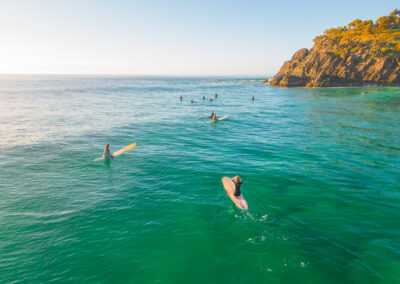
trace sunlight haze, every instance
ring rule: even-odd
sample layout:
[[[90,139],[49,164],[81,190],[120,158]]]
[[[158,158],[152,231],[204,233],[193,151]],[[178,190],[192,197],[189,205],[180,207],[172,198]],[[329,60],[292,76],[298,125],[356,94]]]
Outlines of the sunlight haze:
[[[23,1],[16,1],[2,1],[0,12],[0,31],[2,42],[0,49],[0,73],[89,74],[210,75],[271,75],[277,72],[284,61],[289,59],[296,50],[303,47],[310,48],[313,44],[312,39],[328,28],[342,25],[357,17],[363,19],[375,19],[381,15],[387,14],[395,8],[397,1],[385,1],[378,6],[374,1],[338,1],[334,3],[327,1],[287,1],[280,3],[273,1],[75,1]]]

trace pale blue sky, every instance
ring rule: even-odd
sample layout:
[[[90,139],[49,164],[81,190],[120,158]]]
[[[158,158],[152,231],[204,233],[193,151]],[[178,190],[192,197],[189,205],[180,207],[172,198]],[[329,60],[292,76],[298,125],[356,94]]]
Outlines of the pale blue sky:
[[[293,1],[259,1],[255,0],[209,1],[152,0],[146,1],[60,0],[0,0],[0,73],[31,73],[168,75],[253,75],[266,76],[276,73],[284,61],[289,59],[294,52],[303,47],[309,48],[313,45],[312,39],[328,28],[346,25],[355,18],[376,20],[380,16],[389,14],[393,9],[400,8],[399,0],[363,1],[317,1],[313,0]]]

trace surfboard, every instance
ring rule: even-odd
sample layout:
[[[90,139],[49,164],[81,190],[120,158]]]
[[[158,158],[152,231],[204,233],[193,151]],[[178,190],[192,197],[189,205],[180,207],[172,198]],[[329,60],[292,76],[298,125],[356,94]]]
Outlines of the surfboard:
[[[212,122],[220,121],[225,119],[229,117],[228,116],[224,116],[220,118],[215,121],[209,120]]]
[[[248,206],[247,203],[242,194],[239,196],[238,197],[234,196],[235,186],[233,181],[228,177],[225,177],[221,179],[225,190],[232,201],[237,207],[243,210],[248,210]]]
[[[114,157],[120,155],[125,152],[130,150],[136,146],[136,143],[133,143],[117,151],[112,154]]]
[[[114,157],[118,156],[125,152],[130,150],[136,146],[136,143],[133,143],[117,151],[112,154]],[[93,160],[95,161],[104,160],[104,158],[102,157],[101,158],[97,158]]]

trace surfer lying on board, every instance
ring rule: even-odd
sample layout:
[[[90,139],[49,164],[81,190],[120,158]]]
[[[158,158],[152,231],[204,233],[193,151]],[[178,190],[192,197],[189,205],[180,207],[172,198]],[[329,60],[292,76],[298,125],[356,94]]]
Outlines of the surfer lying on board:
[[[109,144],[106,144],[104,149],[103,156],[104,160],[106,158],[112,158],[115,157],[111,154],[110,153],[109,148]]]
[[[232,179],[235,185],[235,189],[234,196],[238,197],[239,195],[240,197],[241,193],[240,189],[243,182],[239,176],[236,176]]]

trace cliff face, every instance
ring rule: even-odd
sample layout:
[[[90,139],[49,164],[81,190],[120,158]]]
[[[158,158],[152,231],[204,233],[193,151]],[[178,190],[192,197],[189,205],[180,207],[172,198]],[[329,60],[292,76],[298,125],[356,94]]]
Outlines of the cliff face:
[[[296,52],[290,60],[284,63],[279,72],[268,82],[272,85],[283,87],[294,87],[298,86],[315,87],[354,86],[371,84],[386,85],[400,85],[400,13],[396,10],[388,16],[379,18],[376,22],[355,20],[346,27],[327,30],[325,34],[314,39],[315,44],[310,50],[302,49]]]

